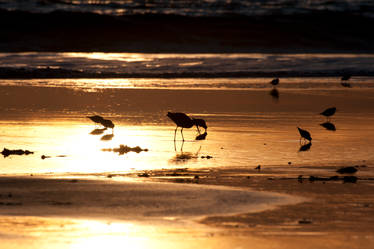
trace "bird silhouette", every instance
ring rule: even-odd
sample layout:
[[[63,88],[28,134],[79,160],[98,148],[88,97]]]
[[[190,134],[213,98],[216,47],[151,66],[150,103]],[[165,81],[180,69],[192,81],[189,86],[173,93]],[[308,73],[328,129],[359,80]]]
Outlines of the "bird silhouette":
[[[103,117],[98,115],[93,115],[95,116],[90,116],[86,117],[88,118],[97,124],[100,124],[106,128],[111,128],[113,131],[114,126],[115,126],[113,122],[112,121],[108,119],[104,119]]]
[[[279,83],[279,78],[277,78],[273,79],[270,83],[271,84],[274,86],[278,85]]]
[[[341,85],[345,87],[349,87],[350,89],[351,85],[349,82],[348,84],[348,81],[351,77],[351,75],[346,74],[342,76],[341,79]]]
[[[301,142],[301,138],[305,139],[303,140],[308,140],[310,143],[312,139],[310,134],[309,132],[298,127],[297,128],[301,136],[300,139],[300,144]]]
[[[207,127],[206,123],[204,120],[200,119],[192,119],[184,113],[180,113],[176,112],[174,113],[170,112],[169,111],[167,115],[177,126],[175,130],[174,138],[174,142],[176,138],[176,134],[178,127],[181,127],[181,131],[182,139],[184,142],[183,129],[186,128],[190,128],[194,126],[195,125],[196,126],[199,133],[200,134],[199,126],[203,127],[206,131]]]
[[[320,115],[322,115],[326,117],[328,122],[329,120],[329,118],[333,115],[334,115],[336,111],[336,107],[333,107],[329,108],[320,113]]]

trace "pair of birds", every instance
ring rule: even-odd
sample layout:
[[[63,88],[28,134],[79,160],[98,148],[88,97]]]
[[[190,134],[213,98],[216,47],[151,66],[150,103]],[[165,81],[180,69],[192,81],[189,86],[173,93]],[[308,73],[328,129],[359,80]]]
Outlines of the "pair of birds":
[[[297,127],[301,137],[300,139],[303,138],[305,140],[309,141],[309,143],[311,142],[312,138],[310,133],[306,130],[302,129],[298,127]],[[330,108],[329,108],[320,113],[320,115],[322,115],[326,117],[328,121],[331,116],[335,114],[336,110],[336,107],[332,107]]]
[[[175,128],[174,141],[176,138],[176,134],[178,127],[181,127],[181,133],[183,141],[184,141],[183,130],[185,128],[190,128],[194,126],[196,126],[197,129],[200,135],[196,139],[199,140],[205,139],[207,132],[207,126],[205,120],[201,119],[190,118],[189,116],[184,113],[172,112],[168,112],[167,116],[177,125],[176,130]],[[104,118],[98,115],[93,115],[95,116],[90,116],[86,117],[88,118],[94,122],[100,124],[106,128],[110,128],[113,129],[114,125],[112,121]],[[205,129],[205,133],[201,134],[199,127],[201,127]]]

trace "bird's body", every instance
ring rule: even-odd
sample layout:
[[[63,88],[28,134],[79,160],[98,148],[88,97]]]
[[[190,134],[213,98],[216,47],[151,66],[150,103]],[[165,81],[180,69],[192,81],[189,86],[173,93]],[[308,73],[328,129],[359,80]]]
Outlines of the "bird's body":
[[[104,120],[104,118],[98,115],[93,115],[95,116],[87,116],[87,118],[88,118],[92,121],[99,124]]]
[[[274,86],[279,84],[279,78],[277,78],[273,79],[270,83],[271,84]]]
[[[94,122],[98,124],[100,124],[106,128],[110,128],[113,129],[115,125],[114,124],[111,120],[107,119],[104,119],[102,116],[96,115],[92,116],[88,116],[87,118],[88,118]]]
[[[170,112],[169,111],[167,115],[177,126],[175,130],[174,140],[175,140],[178,127],[181,127],[181,133],[183,141],[184,141],[183,132],[183,128],[190,128],[194,126],[195,125],[196,126],[199,133],[200,134],[199,126],[204,128],[206,131],[207,127],[206,122],[202,119],[192,119],[187,115],[185,113],[181,113],[175,112],[176,113]]]
[[[105,119],[104,119],[100,122],[105,128],[109,128],[113,129],[115,125],[114,124],[111,120]]]
[[[332,107],[330,108],[329,108],[320,113],[320,115],[322,115],[326,117],[327,119],[333,115],[334,115],[336,111],[336,107]]]
[[[297,127],[300,134],[302,138],[303,138],[309,141],[310,143],[312,139],[312,138],[309,132],[298,127]]]

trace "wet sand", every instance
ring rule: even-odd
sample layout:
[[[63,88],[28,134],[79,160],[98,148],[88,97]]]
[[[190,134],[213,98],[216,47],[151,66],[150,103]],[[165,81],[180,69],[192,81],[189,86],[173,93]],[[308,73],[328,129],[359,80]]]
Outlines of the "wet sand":
[[[81,91],[76,89],[20,86],[1,86],[1,146],[24,149],[35,150],[33,155],[1,158],[1,189],[0,210],[2,226],[1,239],[5,248],[12,248],[14,242],[20,243],[18,248],[29,248],[31,239],[39,238],[33,248],[50,248],[53,243],[57,249],[97,245],[125,239],[130,240],[139,248],[162,248],[169,247],[186,248],[202,246],[209,248],[368,248],[373,242],[374,197],[372,191],[374,173],[371,149],[373,134],[372,89],[282,90],[278,102],[269,96],[269,89],[252,91],[220,90],[108,89],[96,91]],[[179,140],[175,151],[173,144],[174,125],[164,116],[168,110],[181,110],[208,120],[208,138],[204,141],[194,141],[195,131],[185,130],[186,140],[183,151]],[[249,210],[254,196],[257,201],[264,197],[262,190],[308,199],[302,202],[279,206],[273,210],[273,199],[270,203],[271,209]],[[88,133],[96,127],[84,117],[96,111],[116,122],[113,141],[104,141]],[[236,198],[231,192],[227,195],[236,201],[221,199],[226,205],[213,205],[216,195],[209,194],[212,185],[239,188],[243,196]],[[334,133],[318,125],[326,120],[317,113],[331,105],[336,105],[340,110],[333,119],[337,129]],[[163,199],[170,198],[170,188],[178,205],[171,209],[167,201],[153,207],[156,182],[172,182],[159,192],[169,193]],[[309,151],[299,152],[299,137],[295,125],[301,125],[312,132],[313,144]],[[100,149],[117,147],[120,143],[148,148],[149,152],[131,153],[122,156]],[[356,183],[344,182],[343,177],[335,171],[341,167],[359,165]],[[131,205],[131,184],[141,187],[136,205],[148,209],[153,216]],[[123,234],[125,223],[131,219],[131,230],[136,230],[138,234]],[[154,183],[126,183],[127,178],[150,181]],[[179,206],[192,207],[190,212],[178,212]],[[199,202],[201,189],[207,189],[203,202]],[[194,189],[195,200],[190,200],[189,188]],[[162,224],[153,223],[155,217],[168,223]],[[142,213],[136,223],[132,219],[138,212]],[[45,153],[53,157],[44,160],[40,157]],[[147,222],[138,225],[141,215]],[[150,243],[145,246],[137,240],[146,240]],[[145,202],[141,199],[145,196],[151,197]],[[14,177],[15,171],[22,177]],[[114,230],[117,225],[123,231]],[[158,207],[164,210],[157,214]],[[86,241],[77,242],[77,237]],[[63,153],[66,157],[55,157]],[[255,169],[260,164],[261,170]]]

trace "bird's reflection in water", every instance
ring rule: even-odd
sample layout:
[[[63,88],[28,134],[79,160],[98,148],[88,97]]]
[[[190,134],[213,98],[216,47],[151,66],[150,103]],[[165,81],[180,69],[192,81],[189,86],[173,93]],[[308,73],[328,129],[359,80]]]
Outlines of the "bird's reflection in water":
[[[274,100],[278,100],[279,98],[279,91],[275,88],[273,88],[269,93],[273,98]]]
[[[198,134],[200,135],[196,136],[195,140],[205,140],[207,135],[207,134],[206,130],[203,134]]]
[[[301,145],[299,149],[299,152],[307,151],[310,150],[310,149],[312,145],[312,144],[310,141],[309,143]]]
[[[96,129],[92,130],[89,134],[94,135],[100,135],[104,133],[105,130],[106,132],[107,128],[106,127],[101,129]]]
[[[319,125],[323,127],[327,130],[332,131],[336,131],[336,128],[334,124],[330,122],[326,122]]]
[[[178,152],[175,150],[176,151],[176,155],[172,157],[169,161],[170,163],[174,164],[185,163],[190,160],[193,159],[197,159],[198,157],[198,155],[201,149],[201,145],[199,148],[196,153],[187,152],[183,152],[183,148],[184,142],[182,142],[180,152]],[[175,145],[175,149],[176,149],[176,145],[174,144]]]
[[[112,140],[112,139],[114,136],[114,134],[105,134],[107,135],[103,135],[100,140],[104,141],[108,141]]]

